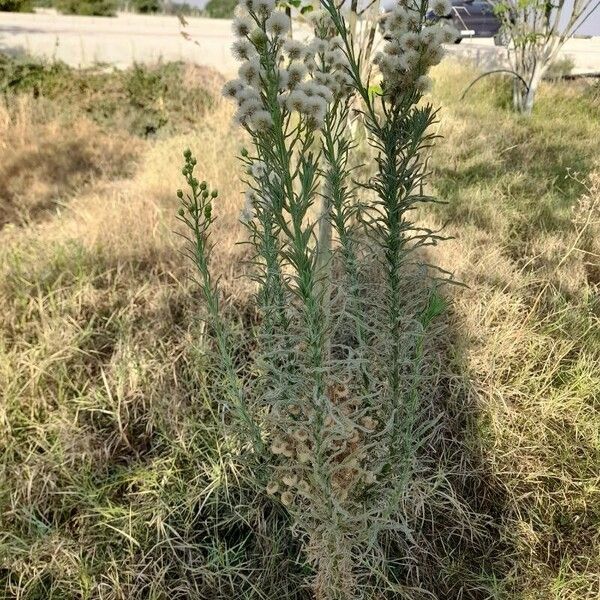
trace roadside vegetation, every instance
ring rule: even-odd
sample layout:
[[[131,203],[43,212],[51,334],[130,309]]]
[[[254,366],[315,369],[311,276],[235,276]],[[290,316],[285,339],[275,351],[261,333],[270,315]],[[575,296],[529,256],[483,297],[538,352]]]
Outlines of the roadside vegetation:
[[[191,147],[206,178],[219,189],[213,238],[219,242],[212,259],[225,290],[227,315],[235,328],[254,328],[257,316],[251,308],[252,285],[240,285],[247,250],[238,216],[244,203],[235,156],[246,139],[230,124],[232,109],[217,97],[220,77],[182,64],[120,71],[85,71],[3,58],[0,74],[0,593],[9,598],[45,599],[100,598],[311,598],[300,583],[307,574],[285,512],[266,496],[257,499],[243,466],[214,424],[218,420],[203,344],[203,304],[176,234],[177,188],[181,186],[181,150]],[[432,531],[428,553],[419,557],[419,588],[405,590],[406,597],[584,600],[598,598],[600,565],[600,396],[600,163],[596,152],[600,131],[600,88],[585,82],[541,82],[532,118],[524,119],[511,112],[511,82],[487,77],[460,102],[460,95],[475,73],[448,60],[434,70],[433,102],[442,106],[437,132],[443,137],[432,156],[434,192],[449,204],[421,210],[420,220],[453,236],[430,257],[466,285],[446,289],[449,307],[438,349],[441,389],[435,396],[443,433],[430,450],[437,464],[438,489],[452,494],[424,493],[417,518]]]
[[[165,2],[161,0],[0,0],[0,11],[19,12],[31,12],[36,8],[52,8],[63,14],[90,16],[104,16],[111,17],[116,15],[118,11],[132,12],[142,14],[170,14],[198,16],[202,13],[200,9],[186,2]]]

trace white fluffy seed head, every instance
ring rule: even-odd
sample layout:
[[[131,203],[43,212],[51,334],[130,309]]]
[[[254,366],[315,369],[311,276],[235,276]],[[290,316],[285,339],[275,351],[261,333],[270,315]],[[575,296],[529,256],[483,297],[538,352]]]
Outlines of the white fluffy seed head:
[[[262,110],[262,104],[260,101],[253,99],[248,99],[241,103],[235,116],[235,120],[240,124],[247,124],[248,120],[259,111]]]
[[[305,106],[305,113],[310,116],[316,119],[321,120],[323,119],[327,110],[327,104],[325,100],[320,96],[313,96],[307,98]]]
[[[234,99],[238,99],[239,94],[243,91],[244,87],[244,83],[241,79],[236,79],[227,82],[222,89],[222,94],[225,98]]]
[[[236,60],[241,61],[249,60],[255,56],[256,52],[251,42],[244,38],[242,38],[235,41],[232,45],[232,54]]]
[[[454,43],[459,37],[459,33],[457,29],[450,25],[444,25],[439,28],[439,39],[441,43],[450,44]]]
[[[251,126],[258,131],[265,131],[273,127],[273,120],[271,115],[268,111],[264,110],[259,110],[250,117]]]
[[[232,29],[234,34],[238,37],[244,37],[249,35],[253,28],[254,24],[252,20],[245,16],[235,17],[232,23]]]
[[[432,84],[431,80],[427,75],[422,75],[415,80],[415,87],[421,94],[425,94],[431,90]]]
[[[407,30],[409,19],[408,12],[403,6],[396,6],[391,12],[386,15],[384,22],[384,27],[389,34],[397,36],[401,34]]]
[[[244,101],[252,100],[256,101],[260,103],[261,101],[260,94],[257,89],[249,86],[243,85],[241,90],[237,96],[238,101],[241,105]]]
[[[254,57],[245,62],[241,65],[238,72],[241,79],[250,86],[259,87],[260,85],[261,69],[259,57]]]
[[[324,85],[318,84],[315,91],[316,95],[322,98],[327,102],[331,102],[333,99],[333,93],[328,87]]]
[[[415,50],[420,49],[421,39],[418,33],[414,32],[406,32],[398,39],[400,47],[405,51],[410,50]]]
[[[443,17],[447,16],[451,13],[452,9],[452,5],[450,0],[432,0],[429,6],[436,16]]]
[[[314,38],[309,45],[310,50],[314,55],[319,54],[323,54],[328,51],[328,44],[325,40],[318,38]]]
[[[444,56],[444,49],[439,44],[435,44],[428,47],[424,55],[424,58],[428,65],[432,66],[440,63]]]
[[[289,89],[293,90],[303,81],[307,74],[307,69],[305,65],[301,63],[292,63],[289,67],[287,71],[288,77],[288,84]]]
[[[303,91],[299,90],[293,90],[289,95],[287,99],[287,106],[289,110],[294,111],[300,112],[304,112],[306,104],[308,97]]]
[[[284,52],[286,53],[290,60],[302,60],[306,55],[306,47],[300,41],[289,39],[285,41],[283,48]]]
[[[436,26],[425,26],[419,34],[420,42],[425,46],[431,45],[432,43],[436,43],[438,36],[438,32],[440,28]]]
[[[278,11],[272,13],[268,19],[266,20],[265,27],[268,32],[274,36],[279,37],[285,35],[289,31],[290,25],[290,19],[285,13]]]

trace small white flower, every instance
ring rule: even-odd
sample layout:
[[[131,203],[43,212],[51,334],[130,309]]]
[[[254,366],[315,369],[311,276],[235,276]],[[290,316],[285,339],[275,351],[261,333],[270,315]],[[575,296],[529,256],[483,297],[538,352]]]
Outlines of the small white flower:
[[[386,43],[383,49],[384,52],[389,55],[397,55],[401,54],[402,50],[402,48],[397,40],[393,40],[393,41]]]
[[[417,50],[420,46],[421,40],[419,34],[415,32],[408,32],[399,37],[399,43],[401,47],[404,51],[411,50]]]
[[[333,94],[329,87],[320,84],[316,86],[316,95],[321,97],[322,98],[327,102],[331,102],[333,99]]]
[[[244,83],[240,79],[236,79],[227,82],[222,89],[222,95],[227,98],[233,99],[237,99],[244,88]]]
[[[417,10],[412,10],[412,9],[408,11],[407,19],[407,23],[409,27],[417,27],[421,22],[421,15],[419,11]]]
[[[270,113],[265,110],[260,110],[251,116],[250,120],[252,125],[256,130],[260,131],[264,131],[270,129],[273,125],[273,120]]]
[[[437,42],[438,36],[438,32],[440,28],[436,26],[427,26],[422,29],[419,35],[421,42],[424,46],[428,46]]]
[[[257,55],[254,47],[251,42],[246,39],[241,38],[235,41],[232,46],[232,54],[236,60],[241,61],[249,60]]]
[[[253,58],[243,63],[240,67],[238,72],[241,79],[251,86],[256,87],[260,87],[261,71],[260,61],[258,57],[253,57]]]
[[[265,26],[267,31],[273,35],[278,37],[285,35],[289,31],[290,25],[290,20],[288,16],[284,13],[279,11],[275,11],[266,21]]]
[[[249,35],[253,28],[254,24],[252,20],[247,17],[236,17],[232,23],[232,29],[234,34],[238,37],[244,37]]]
[[[326,62],[331,65],[338,67],[342,67],[347,63],[347,59],[344,53],[341,49],[338,48],[333,50],[329,50],[326,52],[324,57]]]
[[[454,43],[459,37],[459,33],[457,29],[450,25],[444,25],[440,27],[438,32],[439,38],[438,38],[441,43],[450,44]]]
[[[450,0],[433,0],[430,5],[430,7],[434,14],[440,17],[444,17],[449,15],[452,10],[452,5]]]
[[[328,44],[325,40],[318,38],[314,38],[309,45],[310,50],[314,55],[319,54],[324,54],[328,49]]]
[[[250,118],[258,112],[262,110],[262,103],[254,99],[249,99],[242,102],[239,107],[234,118],[236,122],[243,125],[247,123]]]
[[[441,45],[437,44],[428,48],[424,58],[429,65],[436,65],[440,63],[444,56],[444,50]]]
[[[304,92],[300,90],[293,90],[289,95],[287,99],[287,106],[289,110],[300,112],[304,111],[308,98]]]
[[[254,100],[260,102],[261,100],[260,94],[256,89],[252,87],[246,86],[242,83],[243,87],[237,96],[238,101],[240,104],[248,100]]]
[[[305,108],[304,112],[308,115],[313,117],[317,119],[323,119],[327,110],[327,103],[322,97],[318,96],[308,97],[305,104]]]
[[[312,81],[303,82],[299,87],[299,88],[306,96],[310,97],[318,95],[319,88],[319,84]]]
[[[303,81],[307,74],[307,69],[305,65],[301,63],[294,63],[289,66],[287,71],[288,77],[288,84],[289,89],[293,90]]]
[[[411,68],[417,65],[420,59],[420,54],[415,50],[407,49],[402,56],[403,60],[409,66],[406,68]]]
[[[398,36],[405,32],[408,28],[409,17],[408,12],[403,6],[396,6],[393,11],[386,16],[384,23],[385,28],[387,32],[393,35]]]
[[[290,60],[302,60],[306,55],[306,47],[300,41],[289,39],[285,41],[283,48],[284,51],[288,56]]]

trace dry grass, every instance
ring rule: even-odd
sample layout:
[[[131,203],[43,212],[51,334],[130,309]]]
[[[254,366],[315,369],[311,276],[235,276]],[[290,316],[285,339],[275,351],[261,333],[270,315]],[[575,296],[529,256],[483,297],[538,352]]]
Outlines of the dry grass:
[[[242,203],[235,156],[241,135],[229,125],[229,108],[218,102],[192,133],[176,133],[155,141],[116,137],[86,120],[65,130],[60,115],[40,121],[29,117],[38,105],[29,100],[2,122],[3,138],[15,141],[0,146],[0,209],[30,206],[10,215],[11,225],[0,230],[0,593],[9,598],[309,598],[298,583],[304,573],[284,515],[266,500],[257,501],[243,484],[244,473],[218,437],[204,366],[201,308],[175,233],[175,191],[180,185],[181,151],[189,145],[198,157],[202,175],[219,189],[216,267],[224,279],[232,314],[241,327],[252,325],[246,301],[251,290],[241,279],[244,250],[237,214]],[[599,440],[600,338],[598,294],[600,166],[593,150],[600,136],[597,101],[585,90],[545,83],[532,121],[519,120],[507,110],[507,85],[487,80],[461,104],[457,95],[472,75],[458,66],[444,65],[437,73],[437,100],[444,102],[441,130],[446,139],[434,155],[435,186],[450,205],[421,216],[430,222],[446,222],[455,239],[444,244],[435,258],[470,287],[454,289],[452,314],[440,350],[444,368],[445,440],[440,440],[439,489],[450,486],[462,504],[433,493],[436,505],[424,494],[419,519],[437,519],[446,540],[433,540],[439,572],[422,571],[423,586],[439,598],[592,600],[600,594],[600,523]],[[60,211],[49,209],[40,221],[38,208],[60,203]],[[69,142],[79,150],[72,166],[69,156]],[[45,159],[60,156],[51,172]],[[122,179],[134,163],[134,177]]]

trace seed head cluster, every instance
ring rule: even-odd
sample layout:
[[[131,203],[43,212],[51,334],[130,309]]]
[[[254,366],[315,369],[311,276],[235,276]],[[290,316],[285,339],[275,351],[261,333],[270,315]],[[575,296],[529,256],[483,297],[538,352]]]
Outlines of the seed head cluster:
[[[383,17],[382,23],[386,42],[382,51],[376,54],[374,61],[378,66],[382,76],[382,86],[386,94],[393,97],[413,89],[422,94],[428,92],[432,84],[427,74],[430,68],[440,62],[444,54],[442,44],[453,42],[457,36],[457,30],[441,21],[433,24],[423,25],[421,11],[400,4]],[[433,0],[432,9],[437,16],[444,16],[452,10],[448,0]]]
[[[335,100],[349,94],[351,79],[347,71],[347,60],[342,48],[342,40],[332,34],[332,24],[325,13],[317,11],[310,17],[315,29],[315,38],[307,44],[287,37],[290,26],[289,18],[284,12],[275,10],[275,3],[269,0],[242,0],[232,26],[236,39],[232,47],[232,55],[241,62],[237,79],[228,82],[223,89],[224,96],[237,102],[236,122],[256,133],[268,130],[274,125],[274,118],[284,119],[288,114],[296,113],[301,116],[311,128],[318,129],[322,126],[329,106]],[[277,98],[277,108],[271,103],[275,91]]]

